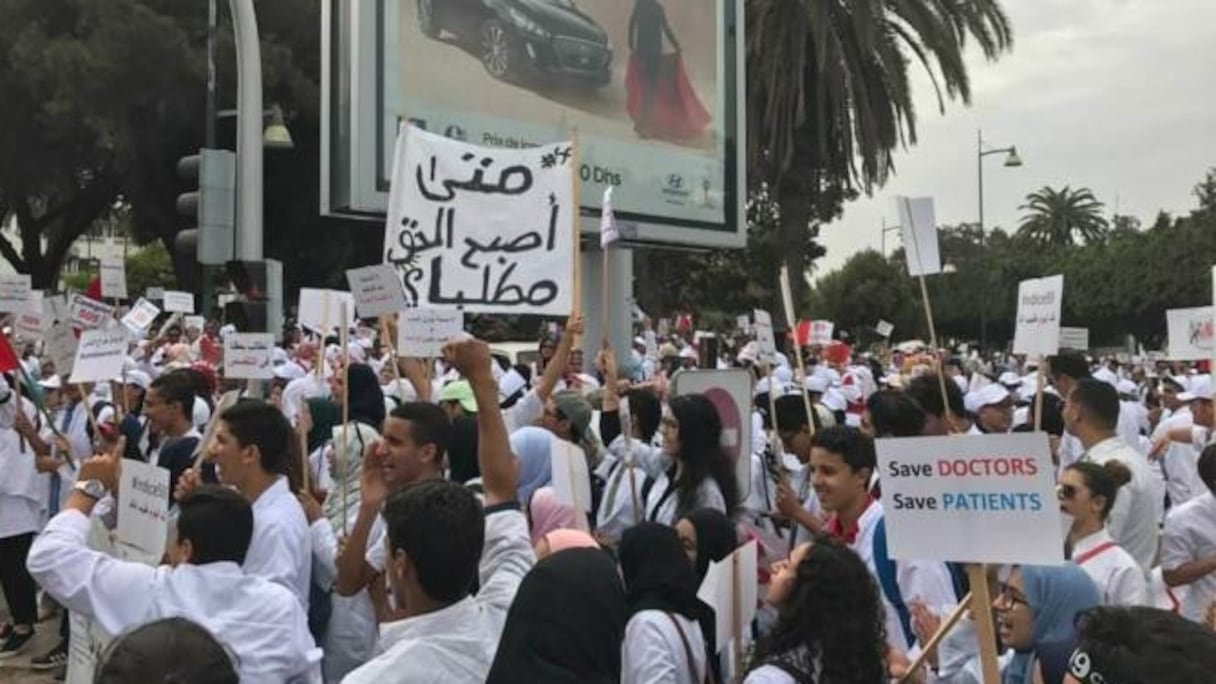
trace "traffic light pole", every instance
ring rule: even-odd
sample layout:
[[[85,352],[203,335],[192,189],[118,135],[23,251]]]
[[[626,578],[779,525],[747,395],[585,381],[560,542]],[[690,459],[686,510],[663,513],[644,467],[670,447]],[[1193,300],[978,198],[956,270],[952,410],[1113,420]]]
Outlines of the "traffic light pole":
[[[235,242],[234,254],[237,260],[254,261],[263,259],[263,144],[262,135],[263,95],[258,28],[253,0],[229,0],[234,29],[238,76],[237,99],[237,184]]]

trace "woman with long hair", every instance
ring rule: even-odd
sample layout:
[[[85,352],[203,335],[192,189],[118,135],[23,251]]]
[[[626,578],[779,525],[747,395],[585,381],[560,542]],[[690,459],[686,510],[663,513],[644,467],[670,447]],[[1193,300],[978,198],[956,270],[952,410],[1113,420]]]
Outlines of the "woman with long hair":
[[[713,403],[702,394],[676,396],[669,401],[670,413],[663,416],[660,423],[664,453],[673,463],[651,486],[645,498],[646,520],[673,526],[681,517],[699,508],[714,508],[733,518],[739,502],[738,487],[731,459],[721,444],[722,422]]]
[[[1067,536],[1065,548],[1066,556],[1085,571],[1096,584],[1102,596],[1102,605],[1145,605],[1147,601],[1147,579],[1142,569],[1133,557],[1113,540],[1105,524],[1115,502],[1119,488],[1131,481],[1131,471],[1120,462],[1112,460],[1100,465],[1092,462],[1078,462],[1067,467],[1061,476],[1057,491],[1061,509],[1072,517],[1072,524]]]
[[[767,601],[778,608],[778,620],[774,628],[757,642],[744,684],[883,684],[887,681],[885,611],[879,601],[879,591],[867,566],[856,553],[830,537],[818,534],[814,540],[797,546],[788,560],[774,564]]]

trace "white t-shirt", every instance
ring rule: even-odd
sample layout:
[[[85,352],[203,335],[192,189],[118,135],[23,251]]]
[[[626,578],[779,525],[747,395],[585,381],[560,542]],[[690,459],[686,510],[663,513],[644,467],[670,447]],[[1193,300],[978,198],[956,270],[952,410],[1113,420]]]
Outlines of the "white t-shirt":
[[[1165,570],[1175,570],[1186,563],[1216,556],[1216,498],[1209,492],[1172,509],[1166,518],[1161,548],[1161,567]],[[1181,614],[1191,620],[1202,621],[1208,607],[1216,598],[1216,573],[1209,573],[1189,585],[1181,607]]]
[[[683,684],[706,681],[706,662],[703,634],[698,623],[682,615],[665,613],[659,610],[643,610],[633,615],[627,624],[622,647],[622,663],[621,684]],[[694,658],[690,667],[689,653]]]
[[[1147,605],[1147,588],[1146,575],[1134,558],[1125,550],[1114,542],[1107,530],[1103,529],[1078,541],[1072,551],[1072,561],[1083,569],[1096,584],[1102,597],[1103,606],[1138,606]]]
[[[1092,446],[1084,455],[1083,459],[1100,465],[1111,460],[1118,460],[1132,472],[1132,481],[1120,490],[1108,519],[1107,526],[1113,539],[1136,559],[1146,573],[1151,569],[1158,551],[1158,522],[1163,514],[1164,492],[1159,483],[1152,477],[1146,457],[1127,445],[1118,437],[1112,437]]]

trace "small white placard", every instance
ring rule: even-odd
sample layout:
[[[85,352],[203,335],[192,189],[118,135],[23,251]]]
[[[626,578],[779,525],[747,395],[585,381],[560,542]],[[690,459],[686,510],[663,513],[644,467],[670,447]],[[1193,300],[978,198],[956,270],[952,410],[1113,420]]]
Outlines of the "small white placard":
[[[719,561],[711,561],[696,597],[714,609],[716,619],[715,652],[721,652],[732,639],[736,624],[743,630],[748,630],[757,610],[758,589],[757,576],[758,552],[757,543],[754,539],[737,548],[731,555]]]
[[[102,297],[124,299],[128,296],[125,269],[125,262],[120,256],[111,258],[101,258],[100,263],[100,279],[101,293]]]
[[[178,312],[186,314],[194,314],[194,297],[193,293],[180,291],[164,290],[163,295],[163,307],[166,312]]]
[[[443,345],[463,333],[464,321],[462,312],[450,309],[407,309],[401,313],[398,328],[397,350],[398,356],[413,357],[436,357],[441,355]]]
[[[149,559],[154,558],[156,566],[164,555],[167,541],[170,474],[168,469],[151,464],[125,458],[122,463],[118,492],[117,533],[118,543],[133,548]]]
[[[911,198],[901,196],[895,199],[901,222],[901,235],[904,245],[909,275],[916,276],[936,274],[942,272],[933,198],[929,197]]]
[[[876,332],[882,337],[889,339],[894,329],[894,324],[881,319],[875,327]]]
[[[71,383],[89,382],[106,382],[121,374],[128,344],[128,331],[123,325],[112,328],[82,331],[72,368]]]
[[[1043,278],[1021,281],[1018,291],[1017,314],[1013,352],[1030,356],[1046,356],[1056,354],[1059,348],[1060,328],[1060,317],[1064,283],[1062,274]]]
[[[776,346],[771,315],[766,311],[758,309],[753,311],[755,336],[759,350],[759,360],[764,363],[771,363],[775,360]]]
[[[159,314],[160,310],[155,304],[144,298],[140,298],[132,308],[120,321],[135,335],[142,335],[150,326]]]
[[[8,275],[0,275],[0,313],[13,313],[27,310],[31,296],[31,279],[29,275],[23,274],[12,274]]]
[[[108,321],[113,317],[114,307],[105,303],[90,298],[82,294],[74,293],[71,298],[69,307],[72,326],[81,330],[85,330],[108,327]]]
[[[385,315],[391,315],[410,307],[401,280],[393,266],[389,264],[381,264],[371,266],[347,270],[346,275],[359,317],[373,318]]]
[[[258,379],[269,379],[273,377],[273,362],[274,336],[270,333],[231,333],[224,338],[224,348],[223,369],[225,378]]]

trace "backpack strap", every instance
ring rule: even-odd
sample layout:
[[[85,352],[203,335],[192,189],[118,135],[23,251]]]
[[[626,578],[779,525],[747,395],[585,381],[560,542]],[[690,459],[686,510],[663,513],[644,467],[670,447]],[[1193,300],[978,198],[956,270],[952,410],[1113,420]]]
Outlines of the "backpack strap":
[[[671,612],[664,611],[664,613],[669,619],[679,635],[689,667],[689,671],[692,675],[692,679],[694,683],[701,681],[698,675],[695,658],[689,641],[687,636],[679,622]],[[712,680],[711,676],[705,678]]]
[[[910,611],[903,599],[896,577],[896,563],[889,556],[885,526],[885,518],[878,521],[873,534],[873,555],[876,574],[884,595],[887,600],[895,609],[898,615],[905,642],[910,648],[914,642]]]

